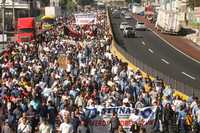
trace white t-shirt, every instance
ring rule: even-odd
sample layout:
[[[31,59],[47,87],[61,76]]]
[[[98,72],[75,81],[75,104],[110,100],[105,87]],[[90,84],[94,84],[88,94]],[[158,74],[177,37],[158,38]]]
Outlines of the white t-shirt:
[[[29,125],[25,125],[22,123],[20,124],[19,124],[18,128],[18,132],[21,133],[31,133],[31,126]]]
[[[39,129],[40,133],[52,133],[52,127],[49,125],[45,125],[43,122],[39,127]]]
[[[200,108],[196,113],[197,118],[197,122],[200,123]]]
[[[73,128],[71,124],[63,123],[62,123],[59,128],[59,129],[61,132],[62,133],[73,133]]]
[[[180,110],[180,106],[184,104],[183,103],[181,100],[176,99],[175,101],[174,99],[174,104],[178,110],[179,108]]]
[[[116,65],[115,64],[112,68],[112,72],[113,74],[117,74],[118,70],[118,66]]]
[[[64,118],[64,117],[69,115],[69,111],[68,111],[64,109],[60,111],[59,113],[61,116],[63,120]]]
[[[97,69],[93,68],[91,70],[91,75],[95,75],[96,70]]]

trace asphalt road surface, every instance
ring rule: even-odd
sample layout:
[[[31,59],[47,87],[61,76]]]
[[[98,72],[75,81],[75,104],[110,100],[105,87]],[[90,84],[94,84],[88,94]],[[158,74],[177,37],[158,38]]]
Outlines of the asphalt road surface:
[[[136,37],[134,38],[124,38],[119,28],[121,22],[125,21],[129,22],[130,25],[135,26],[136,22],[134,18],[129,20],[125,20],[124,18],[119,19],[113,18],[111,16],[111,22],[113,26],[113,31],[118,39],[120,40],[120,44],[118,45],[123,46],[123,47],[126,51],[129,54],[148,65],[149,66],[168,76],[189,86],[200,91],[200,63],[198,63],[192,60],[176,50],[170,46],[164,41],[162,40],[152,32],[150,30],[144,31],[136,31]]]

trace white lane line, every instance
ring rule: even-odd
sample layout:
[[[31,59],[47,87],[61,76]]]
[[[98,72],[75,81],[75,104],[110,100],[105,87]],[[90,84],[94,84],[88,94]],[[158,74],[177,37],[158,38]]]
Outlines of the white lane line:
[[[168,45],[174,49],[188,58],[199,64],[200,64],[200,61],[196,59],[195,59],[189,55],[183,52],[177,48],[172,44],[166,40],[153,30],[150,28],[148,29],[152,32],[163,41],[168,44]]]
[[[160,60],[167,64],[170,64],[167,60],[163,59]]]
[[[196,79],[196,78],[184,72],[182,72],[182,74],[194,80]]]
[[[142,43],[145,47],[146,43],[143,41],[142,42]]]
[[[147,50],[153,54],[155,52],[151,49],[149,49]]]

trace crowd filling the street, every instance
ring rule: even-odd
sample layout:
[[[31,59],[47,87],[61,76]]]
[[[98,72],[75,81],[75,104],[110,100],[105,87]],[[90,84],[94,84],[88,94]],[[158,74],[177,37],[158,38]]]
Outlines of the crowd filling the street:
[[[164,81],[158,77],[151,79],[149,74],[143,75],[140,70],[133,70],[129,68],[127,63],[120,60],[111,52],[112,45],[112,35],[109,31],[110,27],[105,10],[94,10],[96,17],[96,22],[93,24],[81,25],[77,25],[73,14],[66,17],[61,17],[57,18],[54,28],[50,30],[44,31],[29,43],[19,43],[9,42],[8,46],[1,54],[0,72],[1,76],[0,99],[0,123],[1,133],[55,133],[59,132],[64,133],[130,133],[149,133],[151,128],[151,133],[188,133],[192,132],[196,133],[200,133],[200,100],[196,97],[191,97],[187,100],[181,99],[181,97],[173,95],[174,89],[169,86],[165,85]]]

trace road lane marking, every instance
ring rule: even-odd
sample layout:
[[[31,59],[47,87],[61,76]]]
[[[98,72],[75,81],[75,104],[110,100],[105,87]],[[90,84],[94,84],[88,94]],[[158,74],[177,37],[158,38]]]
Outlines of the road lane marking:
[[[163,59],[160,60],[167,64],[170,64],[167,60]]]
[[[142,43],[145,47],[146,43],[143,41],[142,42]]]
[[[174,49],[188,58],[197,63],[200,64],[200,61],[196,59],[185,53],[177,48],[172,44],[168,41],[166,40],[162,37],[156,32],[150,28],[148,29],[152,32],[159,38],[166,43],[171,47]]]
[[[182,72],[182,74],[194,80],[196,79],[196,78],[184,72]]]
[[[149,49],[147,50],[153,54],[155,52],[151,49]]]

